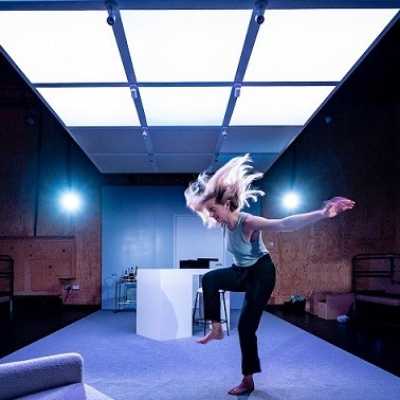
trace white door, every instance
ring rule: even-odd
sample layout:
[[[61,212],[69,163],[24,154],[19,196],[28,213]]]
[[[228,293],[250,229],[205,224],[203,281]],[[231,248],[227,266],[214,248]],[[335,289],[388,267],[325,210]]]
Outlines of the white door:
[[[222,228],[218,227],[209,229],[203,225],[201,220],[199,217],[188,215],[176,215],[174,221],[174,267],[179,269],[179,261],[181,260],[203,258],[218,258],[218,264],[225,265],[224,261],[224,240]]]

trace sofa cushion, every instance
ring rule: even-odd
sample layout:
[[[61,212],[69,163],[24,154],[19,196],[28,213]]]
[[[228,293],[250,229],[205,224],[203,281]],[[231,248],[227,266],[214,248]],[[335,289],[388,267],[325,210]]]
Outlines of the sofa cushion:
[[[0,400],[6,400],[21,397],[29,394],[46,390],[55,387],[63,386],[82,382],[82,375],[83,361],[81,356],[75,352],[36,358],[28,360],[0,364]]]

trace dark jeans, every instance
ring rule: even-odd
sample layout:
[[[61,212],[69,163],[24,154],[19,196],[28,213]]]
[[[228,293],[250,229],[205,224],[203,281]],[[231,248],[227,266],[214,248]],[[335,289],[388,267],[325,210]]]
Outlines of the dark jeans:
[[[245,298],[242,307],[238,327],[239,337],[242,356],[242,371],[243,375],[249,375],[261,371],[258,354],[256,333],[262,314],[262,312],[268,301],[274,288],[275,282],[275,268],[269,255],[265,255],[258,260],[256,264],[250,267],[242,267],[234,266],[210,271],[203,276],[202,281],[204,300],[204,305],[205,319],[213,321],[220,321],[220,300],[218,291],[219,289],[235,292],[245,292]]]

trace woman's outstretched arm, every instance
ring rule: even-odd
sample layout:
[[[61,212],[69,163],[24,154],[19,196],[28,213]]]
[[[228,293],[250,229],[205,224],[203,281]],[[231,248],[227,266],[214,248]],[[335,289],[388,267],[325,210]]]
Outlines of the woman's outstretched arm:
[[[249,232],[253,231],[280,232],[288,232],[298,230],[306,226],[325,218],[332,218],[345,211],[354,208],[355,202],[349,199],[342,197],[335,197],[323,203],[325,204],[321,209],[311,212],[298,214],[279,219],[270,219],[254,216],[249,216],[245,222],[245,229]]]

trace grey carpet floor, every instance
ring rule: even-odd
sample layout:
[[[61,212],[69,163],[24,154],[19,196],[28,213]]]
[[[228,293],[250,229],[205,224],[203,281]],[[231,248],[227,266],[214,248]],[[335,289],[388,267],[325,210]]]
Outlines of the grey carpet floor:
[[[114,313],[109,311],[99,311],[1,359],[0,363],[65,352],[79,352],[85,359],[85,382],[117,400],[187,400],[233,399],[225,392],[240,381],[240,352],[235,322],[237,315],[232,316],[233,328],[231,335],[223,340],[205,345],[196,344],[194,338],[160,342],[141,337],[135,334],[135,314],[131,312]],[[243,398],[270,400],[400,400],[400,378],[395,376],[340,349],[268,313],[264,313],[258,332],[259,348],[263,371],[255,376],[256,390],[250,395]]]

